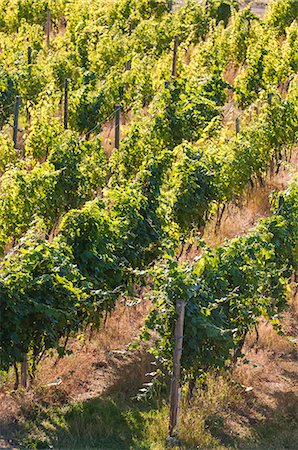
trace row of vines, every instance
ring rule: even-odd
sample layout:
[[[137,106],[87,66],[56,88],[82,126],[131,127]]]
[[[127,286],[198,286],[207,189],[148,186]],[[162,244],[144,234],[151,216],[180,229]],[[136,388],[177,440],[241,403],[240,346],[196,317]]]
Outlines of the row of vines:
[[[238,202],[249,186],[262,182],[268,172],[278,172],[297,144],[298,122],[298,42],[297,1],[271,0],[264,22],[246,9],[240,11],[237,0],[217,0],[197,3],[191,1],[172,13],[166,0],[73,1],[0,0],[0,254],[0,366],[4,371],[28,358],[32,374],[41,357],[52,348],[63,356],[68,338],[89,326],[99,326],[104,315],[113,310],[120,296],[136,297],[137,289],[150,281],[155,291],[154,304],[142,336],[147,338],[152,328],[161,335],[153,352],[170,368],[176,300],[179,295],[187,299],[186,334],[183,364],[186,376],[193,376],[211,365],[219,367],[240,350],[244,336],[261,314],[275,319],[286,303],[286,283],[297,263],[298,189],[294,182],[273,216],[260,224],[255,232],[219,248],[213,253],[207,249],[198,263],[185,267],[176,262],[177,250],[195,236],[199,239],[206,223],[229,202]],[[129,121],[124,131],[120,147],[107,159],[100,135],[103,123],[112,116],[115,104],[120,104]],[[22,97],[20,117],[21,137],[15,149],[10,135],[15,95]],[[229,103],[246,118],[238,134],[222,119]],[[69,81],[69,129],[65,131],[61,118],[64,82]],[[175,35],[179,38],[177,78],[171,77],[172,48]],[[51,38],[48,46],[44,27],[49,8],[51,12]],[[274,94],[269,105],[266,101],[267,93]],[[28,47],[32,49],[29,62]]]

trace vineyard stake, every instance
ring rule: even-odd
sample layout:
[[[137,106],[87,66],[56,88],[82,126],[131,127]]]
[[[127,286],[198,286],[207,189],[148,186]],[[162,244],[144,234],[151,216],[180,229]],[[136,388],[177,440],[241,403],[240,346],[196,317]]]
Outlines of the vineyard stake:
[[[169,9],[171,13],[173,9],[173,0],[169,0]]]
[[[237,117],[235,122],[236,126],[236,135],[240,133],[240,121],[239,117]]]
[[[172,77],[176,78],[177,74],[177,60],[178,42],[179,44],[178,36],[175,36],[174,41],[173,57],[172,68]]]
[[[68,129],[68,79],[66,78],[64,82],[64,128],[65,130]]]
[[[18,390],[19,384],[19,374],[18,367],[17,363],[14,363],[15,379],[14,389],[15,391]]]
[[[32,58],[32,49],[29,45],[27,52],[27,60],[29,75],[31,74],[31,70]]]
[[[16,96],[14,108],[14,117],[13,132],[13,136],[14,148],[17,148],[17,143],[18,129],[19,115],[19,111],[21,102],[21,98],[20,96]]]
[[[28,369],[27,371],[28,360],[27,355],[24,355],[24,358],[22,362],[21,363],[21,386],[26,389],[27,387],[27,375]]]
[[[131,60],[127,60],[129,61],[126,61],[125,65],[125,69],[126,71],[130,71],[131,69]],[[129,28],[128,35],[131,36],[133,28],[132,20],[130,18],[129,24]],[[129,88],[128,87],[128,83],[125,83],[125,89]]]
[[[272,104],[272,93],[268,93],[267,96],[267,100],[270,107]]]
[[[29,46],[27,50],[27,58],[28,72],[28,76],[31,77],[32,65],[32,48]],[[30,114],[28,106],[28,104],[27,103],[26,110],[26,116],[27,122],[30,122]]]
[[[127,60],[129,61],[126,61],[125,68],[126,71],[130,71],[131,69],[131,60]]]
[[[119,105],[115,105],[115,148],[118,149],[120,148],[120,126],[121,110],[121,106]]]
[[[46,29],[46,37],[47,47],[49,50],[50,46],[50,40],[51,22],[51,12],[49,8],[47,11]]]
[[[185,313],[185,307],[186,303],[180,299],[177,300],[176,308],[177,318],[175,326],[175,346],[173,356],[173,365],[171,382],[170,399],[170,406],[169,429],[169,441],[170,445],[174,446],[178,435],[178,418],[180,405],[181,389],[180,379],[181,369],[181,361],[183,346],[184,321]]]
[[[129,24],[129,36],[131,36],[132,35],[133,27],[132,19],[130,19]]]

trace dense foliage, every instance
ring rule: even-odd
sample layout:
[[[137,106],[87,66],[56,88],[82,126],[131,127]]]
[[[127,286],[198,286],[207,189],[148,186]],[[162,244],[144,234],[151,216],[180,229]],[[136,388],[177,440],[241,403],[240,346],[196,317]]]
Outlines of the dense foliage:
[[[184,367],[192,372],[209,365],[224,365],[247,331],[261,314],[273,317],[285,303],[284,288],[286,279],[294,266],[293,253],[298,238],[295,226],[297,190],[294,186],[285,199],[284,210],[261,224],[254,234],[232,242],[213,253],[209,250],[194,268],[182,268],[173,262],[179,247],[192,236],[199,237],[207,221],[228,202],[239,200],[249,186],[261,181],[266,173],[280,170],[282,162],[287,160],[296,144],[298,131],[297,48],[298,25],[295,19],[295,2],[288,1],[286,11],[281,8],[282,0],[272,0],[263,22],[247,9],[241,11],[233,0],[191,1],[171,14],[167,0],[62,0],[56,1],[0,0],[0,255],[0,366],[6,370],[29,354],[32,371],[44,351],[56,348],[61,356],[68,336],[89,325],[98,326],[105,312],[112,311],[120,295],[134,295],[134,288],[152,278],[152,267],[158,267],[165,254],[173,256],[164,269],[165,277],[154,271],[160,298],[168,307],[152,311],[148,326],[161,332],[158,354],[169,363],[171,348],[176,293],[192,299],[187,310]],[[100,136],[103,125],[113,119],[114,107],[119,103],[127,120],[120,147],[107,159]],[[12,144],[11,129],[16,94],[22,97],[17,148]],[[228,119],[228,108],[242,108],[241,132],[236,135]],[[62,126],[65,79],[69,86],[69,130]],[[171,75],[174,36],[178,36],[177,77]],[[51,30],[49,47],[44,33],[48,8],[51,12]],[[267,93],[274,94],[268,104]]]
[[[149,337],[149,331],[156,330],[160,336],[152,353],[168,368],[171,368],[174,340],[174,327],[176,316],[176,303],[179,298],[186,302],[186,312],[182,364],[185,376],[198,376],[203,371],[213,366],[224,367],[240,353],[247,332],[256,324],[261,316],[271,319],[276,326],[279,322],[279,313],[285,308],[288,298],[287,282],[290,278],[293,270],[298,270],[298,185],[296,180],[287,192],[275,200],[275,212],[272,217],[262,220],[256,229],[247,236],[236,238],[219,247],[215,251],[205,248],[203,253],[192,266],[179,264],[171,259],[167,261],[155,271],[155,287],[154,306],[147,319],[143,334],[144,339]]]

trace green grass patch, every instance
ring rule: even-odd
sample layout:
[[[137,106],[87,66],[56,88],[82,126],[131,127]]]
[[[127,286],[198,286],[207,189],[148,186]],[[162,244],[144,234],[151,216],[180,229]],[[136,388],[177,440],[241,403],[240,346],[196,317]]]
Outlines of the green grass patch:
[[[108,396],[73,404],[67,404],[63,406],[55,406],[36,404],[25,410],[18,426],[18,436],[14,436],[28,449],[59,449],[86,450],[90,449],[105,450],[162,450],[166,448],[169,411],[165,397],[148,401],[140,401],[126,397],[123,393],[117,392]],[[298,419],[296,413],[296,403],[292,401],[292,407],[278,411],[267,411],[267,418],[258,421],[252,420],[242,388],[227,377],[209,374],[205,385],[197,388],[191,403],[187,402],[186,391],[181,405],[179,429],[179,450],[206,449],[222,450],[235,449],[267,450],[296,449],[298,442]],[[235,416],[231,423],[231,416]],[[242,421],[246,417],[249,421]]]

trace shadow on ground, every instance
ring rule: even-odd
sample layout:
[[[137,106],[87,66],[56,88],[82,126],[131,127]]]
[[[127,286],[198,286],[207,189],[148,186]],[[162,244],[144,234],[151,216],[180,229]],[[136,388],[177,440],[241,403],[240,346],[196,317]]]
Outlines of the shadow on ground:
[[[135,360],[122,367],[113,383],[101,397],[73,404],[69,402],[54,405],[50,403],[37,402],[23,411],[19,422],[0,424],[6,435],[14,439],[13,443],[22,442],[24,449],[65,449],[80,450],[84,449],[111,450],[149,450],[155,448],[162,449],[165,441],[159,436],[158,446],[153,445],[151,438],[148,434],[148,424],[156,420],[157,403],[153,401],[141,402],[133,398],[141,386],[140,368]],[[297,380],[297,374],[292,365],[290,371],[288,367],[280,371],[289,389],[280,390],[278,386],[270,391],[270,402],[263,402],[253,391],[248,393],[243,402],[205,418],[206,431],[219,443],[211,448],[226,449],[269,450],[293,450],[298,448],[298,393],[295,387]],[[197,445],[182,444],[179,449],[205,448],[200,445],[200,435],[191,440]],[[143,377],[150,366],[148,361],[148,366],[142,363]],[[161,423],[157,422],[157,428]],[[138,385],[136,379],[140,380]]]
[[[121,367],[111,386],[107,388],[102,396],[77,403],[71,402],[71,399],[66,397],[61,388],[56,388],[51,394],[51,400],[45,400],[39,397],[39,401],[28,402],[21,408],[19,421],[14,419],[0,422],[0,436],[4,438],[3,442],[8,442],[8,436],[11,442],[15,444],[22,443],[22,448],[29,449],[70,449],[74,450],[95,448],[99,450],[122,450],[136,449],[145,450],[151,448],[145,443],[144,428],[144,414],[154,409],[152,402],[138,401],[136,397],[146,378],[145,374],[149,371],[151,367],[149,358],[141,361],[139,356],[128,364]],[[53,398],[59,400],[53,402]],[[142,369],[143,375],[139,374]]]
[[[233,422],[236,426],[234,429],[233,424],[228,427],[224,425],[219,428],[211,429],[212,434],[223,444],[224,448],[232,449],[259,450],[296,450],[298,447],[298,395],[291,391],[285,392],[275,391],[272,395],[272,400],[274,400],[274,407],[270,407],[259,402],[258,398],[252,394],[249,399],[244,408],[233,408],[233,414],[237,415],[237,420]],[[243,432],[243,430],[249,431],[249,433]],[[241,430],[243,434],[241,437]]]

